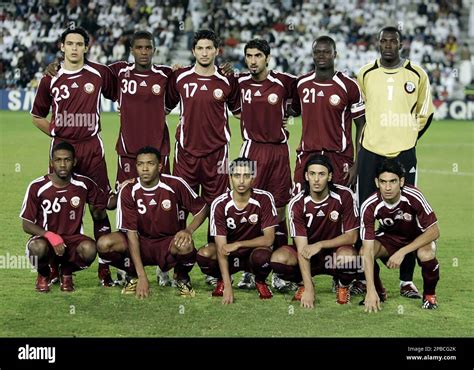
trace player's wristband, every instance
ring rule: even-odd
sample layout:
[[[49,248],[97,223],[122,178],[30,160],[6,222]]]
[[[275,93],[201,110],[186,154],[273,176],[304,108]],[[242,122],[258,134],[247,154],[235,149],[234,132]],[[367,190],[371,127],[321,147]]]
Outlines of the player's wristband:
[[[58,247],[59,245],[64,244],[64,240],[62,239],[60,235],[54,233],[49,231],[47,231],[44,235],[44,236],[52,246],[54,248]]]

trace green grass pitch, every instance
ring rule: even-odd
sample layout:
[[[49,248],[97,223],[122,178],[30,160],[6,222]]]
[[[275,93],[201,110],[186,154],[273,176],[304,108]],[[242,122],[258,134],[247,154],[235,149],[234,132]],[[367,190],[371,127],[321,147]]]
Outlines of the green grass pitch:
[[[121,295],[118,288],[106,289],[98,286],[96,264],[75,276],[76,292],[69,294],[60,292],[56,285],[49,294],[39,294],[34,291],[35,273],[28,269],[0,268],[0,337],[234,337],[472,337],[474,332],[473,315],[474,260],[473,255],[474,126],[472,122],[440,121],[434,123],[418,145],[419,173],[418,185],[424,192],[438,216],[441,233],[438,249],[441,277],[437,291],[440,307],[435,312],[420,309],[421,302],[400,297],[398,293],[398,271],[390,271],[382,266],[382,277],[390,295],[381,313],[366,315],[358,304],[360,297],[355,297],[350,305],[338,306],[331,290],[331,277],[315,276],[316,292],[315,310],[304,310],[291,301],[292,295],[275,293],[273,300],[259,301],[256,291],[235,291],[236,303],[231,306],[221,306],[221,299],[211,298],[211,288],[206,285],[200,270],[196,266],[191,274],[197,295],[193,300],[177,296],[175,289],[158,287],[152,267],[147,268],[151,285],[152,295],[147,301]],[[0,111],[0,188],[1,200],[0,223],[0,258],[23,255],[27,236],[22,230],[18,215],[27,185],[32,180],[46,173],[49,145],[49,139],[34,127],[27,112],[10,112]],[[103,114],[103,133],[111,183],[115,180],[116,156],[114,149],[118,130],[118,118],[116,114]],[[231,159],[237,156],[241,140],[237,120],[231,119],[232,133]],[[300,119],[290,123],[292,159],[300,134]],[[194,236],[197,248],[204,244],[206,227],[202,226]],[[416,267],[414,280],[418,288],[422,287],[420,268]],[[92,235],[91,220],[88,214],[85,221],[86,234]],[[169,117],[171,132],[176,128],[177,116]],[[110,216],[113,225],[115,216],[112,212]]]

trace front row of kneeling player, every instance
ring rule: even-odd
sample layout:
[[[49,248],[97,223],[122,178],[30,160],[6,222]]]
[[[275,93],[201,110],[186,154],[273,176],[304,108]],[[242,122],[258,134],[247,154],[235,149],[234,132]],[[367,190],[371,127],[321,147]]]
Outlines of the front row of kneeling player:
[[[439,276],[439,267],[435,255],[435,241],[439,236],[436,216],[421,192],[413,186],[404,184],[404,169],[395,160],[385,160],[377,170],[375,180],[378,190],[362,204],[360,222],[355,197],[349,188],[331,183],[333,168],[326,156],[313,155],[305,165],[306,188],[292,199],[289,206],[289,229],[295,244],[272,250],[278,218],[273,197],[270,193],[251,187],[257,165],[246,158],[237,158],[229,166],[230,179],[233,189],[216,198],[210,209],[182,178],[161,174],[160,152],[152,147],[141,148],[137,156],[138,178],[124,183],[117,196],[104,194],[91,179],[72,172],[75,162],[74,148],[68,143],[59,143],[52,150],[51,165],[53,172],[33,181],[28,187],[20,214],[25,232],[32,235],[27,244],[27,254],[34,259],[38,272],[36,291],[49,292],[51,283],[50,265],[60,265],[60,290],[74,291],[72,272],[89,267],[97,255],[128,274],[123,293],[131,293],[140,298],[149,296],[149,283],[143,266],[158,265],[163,272],[174,268],[174,276],[180,296],[195,296],[188,274],[196,262],[203,273],[219,279],[212,296],[222,297],[222,304],[234,303],[231,275],[240,270],[254,273],[259,297],[266,300],[273,295],[265,281],[272,270],[284,279],[300,285],[293,299],[301,301],[301,306],[310,308],[314,306],[315,295],[312,277],[318,274],[329,274],[338,279],[336,294],[339,305],[350,301],[349,285],[354,278],[366,278],[367,292],[364,302],[366,312],[377,311],[387,295],[380,279],[377,259],[381,259],[389,268],[398,268],[406,254],[415,252],[421,267],[424,287],[422,308],[437,308],[435,289]],[[117,231],[101,237],[97,242],[82,234],[82,219],[86,202],[96,211],[117,207]],[[210,234],[216,240],[196,251],[192,237],[194,231],[210,216]],[[180,217],[184,210],[193,214],[192,222],[187,227]],[[354,246],[360,233],[362,245],[359,253]]]

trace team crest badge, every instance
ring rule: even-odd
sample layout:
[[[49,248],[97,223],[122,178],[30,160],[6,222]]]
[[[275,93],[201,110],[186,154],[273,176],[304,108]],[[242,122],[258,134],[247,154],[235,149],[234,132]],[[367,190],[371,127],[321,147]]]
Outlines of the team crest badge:
[[[409,81],[405,83],[404,87],[406,92],[410,94],[414,92],[416,88],[415,89],[415,84],[413,82]]]
[[[72,207],[77,208],[80,204],[80,198],[78,196],[74,196],[73,198],[72,196],[70,203]]]
[[[161,92],[161,88],[159,84],[154,84],[152,87],[152,93],[155,95],[159,95]]]
[[[255,224],[258,222],[258,215],[256,214],[251,214],[248,219],[250,223]]]
[[[412,219],[412,215],[408,213],[404,213],[403,215],[403,219],[406,221],[410,222]]]
[[[169,211],[171,208],[171,201],[168,199],[166,199],[161,202],[161,208],[165,211]]]
[[[331,105],[336,106],[340,103],[341,99],[338,95],[334,94],[330,96],[329,101]]]
[[[213,95],[215,99],[220,100],[223,98],[223,94],[224,95],[222,90],[220,89],[216,89],[213,91]]]
[[[278,95],[274,93],[271,93],[268,97],[268,102],[273,105],[275,105],[278,101]]]
[[[95,88],[93,84],[91,83],[86,83],[84,86],[84,91],[89,94],[92,94],[94,92]]]
[[[339,217],[339,213],[335,210],[330,212],[329,217],[331,221],[335,222],[337,221]]]

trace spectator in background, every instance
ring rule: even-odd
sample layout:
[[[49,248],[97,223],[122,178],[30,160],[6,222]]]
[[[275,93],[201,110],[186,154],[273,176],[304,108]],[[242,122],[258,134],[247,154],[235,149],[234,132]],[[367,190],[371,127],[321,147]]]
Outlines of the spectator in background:
[[[469,85],[472,80],[472,71],[471,56],[468,44],[464,42],[460,50],[460,59],[459,78],[459,82],[464,86]]]

